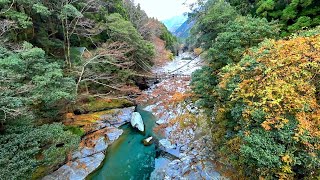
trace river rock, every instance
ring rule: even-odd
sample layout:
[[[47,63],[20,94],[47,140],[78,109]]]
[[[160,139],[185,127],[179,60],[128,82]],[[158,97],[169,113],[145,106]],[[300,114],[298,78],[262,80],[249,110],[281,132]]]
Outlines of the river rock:
[[[146,107],[143,109],[143,110],[147,111],[152,112],[152,110],[157,106],[155,105],[150,105]]]
[[[162,146],[166,149],[163,150],[169,149],[172,149],[176,147],[176,146],[171,144],[171,142],[167,139],[161,139],[159,142],[161,146]]]
[[[129,122],[130,122],[132,116],[135,109],[135,107],[127,107],[129,108],[117,109],[113,109],[114,113],[110,114],[103,115],[102,114],[101,119],[109,122],[112,126],[119,127]]]
[[[64,124],[70,126],[82,127],[86,133],[87,134],[89,134],[104,128],[112,126],[117,127],[119,127],[129,122],[130,122],[133,111],[134,113],[135,107],[127,107],[129,108],[117,109],[107,110],[105,111],[79,115],[70,115],[70,117],[63,121]]]
[[[139,112],[133,112],[132,115],[131,119],[131,123],[132,127],[137,128],[139,131],[144,132],[144,124],[141,116]]]
[[[108,139],[108,143],[110,144],[114,142],[116,140],[122,135],[123,131],[124,130],[116,128],[114,127],[109,127],[108,126],[107,131],[105,135],[106,135]]]
[[[70,162],[64,165],[56,171],[49,175],[45,176],[42,180],[82,180],[86,178],[89,174],[99,167],[105,156],[102,152],[101,152],[88,157],[82,158],[72,162]]]
[[[83,158],[94,155],[95,154],[105,151],[107,149],[108,145],[104,137],[100,137],[100,138],[91,141],[90,144],[94,144],[93,147],[82,147],[81,150],[76,152],[72,155],[72,159],[78,159]]]
[[[150,138],[147,138],[143,140],[143,144],[146,146],[150,146],[153,142],[153,137],[148,137]]]
[[[160,125],[163,124],[167,123],[166,122],[165,119],[162,118],[158,120],[157,119],[156,124]]]

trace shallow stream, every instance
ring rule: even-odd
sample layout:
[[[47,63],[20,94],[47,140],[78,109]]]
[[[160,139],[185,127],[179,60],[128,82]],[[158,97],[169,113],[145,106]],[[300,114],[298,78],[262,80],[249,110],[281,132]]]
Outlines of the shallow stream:
[[[142,133],[131,127],[130,123],[120,127],[125,131],[118,140],[108,147],[105,159],[100,168],[91,174],[87,179],[90,180],[145,180],[150,178],[150,173],[154,170],[156,153],[156,148],[154,144],[150,146],[143,146],[142,140],[151,136],[155,136],[153,133],[153,129],[156,120],[152,113],[147,111],[142,110],[142,107],[138,107],[137,110],[141,115],[145,125],[145,133]]]

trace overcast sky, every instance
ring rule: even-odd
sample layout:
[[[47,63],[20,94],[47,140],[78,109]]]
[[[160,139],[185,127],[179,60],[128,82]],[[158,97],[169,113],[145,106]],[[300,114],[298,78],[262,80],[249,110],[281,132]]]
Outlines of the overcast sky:
[[[163,20],[168,19],[175,16],[182,15],[183,13],[188,11],[188,7],[182,4],[186,1],[188,2],[186,3],[191,3],[197,1],[195,0],[133,0],[136,4],[140,3],[142,9],[147,13],[149,17],[155,17],[159,20]]]

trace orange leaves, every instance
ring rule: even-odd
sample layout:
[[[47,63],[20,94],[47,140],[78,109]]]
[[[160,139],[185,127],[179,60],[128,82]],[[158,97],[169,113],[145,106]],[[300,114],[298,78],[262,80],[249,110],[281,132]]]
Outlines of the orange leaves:
[[[291,164],[293,161],[291,157],[289,157],[291,156],[287,154],[283,156],[282,156],[281,160],[287,164]]]
[[[190,93],[185,93],[175,92],[172,97],[170,101],[170,102],[174,103],[178,103],[183,101],[187,98],[191,97],[193,95]]]
[[[296,136],[301,136],[306,130],[312,136],[320,138],[320,128],[319,130],[320,124],[320,109],[319,109],[313,113],[300,112],[296,114],[296,119],[297,119],[299,123],[297,131]]]
[[[272,129],[270,125],[271,123],[269,121],[265,121],[260,125],[267,131],[268,131]]]
[[[266,130],[270,130],[274,128],[279,129],[290,121],[286,118],[287,113],[294,114],[299,123],[297,131],[300,135],[307,131],[314,136],[319,136],[319,104],[317,104],[315,93],[316,92],[315,85],[310,82],[318,72],[320,68],[320,35],[312,37],[299,37],[291,40],[269,41],[265,42],[258,51],[248,53],[261,65],[255,68],[255,72],[240,70],[242,81],[238,86],[238,90],[234,91],[231,96],[233,101],[241,100],[254,109],[261,109],[268,114],[267,119],[260,125]],[[223,78],[228,77],[228,80],[223,79],[219,87],[224,88],[228,82],[230,77],[234,76],[235,73],[239,73],[240,63],[223,75]],[[242,114],[244,119],[251,118],[250,112],[246,112]],[[242,66],[249,66],[248,62],[244,62]],[[269,53],[265,53],[266,49],[269,49]],[[253,101],[254,97],[260,101]],[[254,73],[262,70],[262,73]]]
[[[204,51],[200,48],[196,48],[193,50],[196,56],[198,56]]]
[[[281,161],[285,163],[286,164],[282,166],[281,169],[282,172],[279,174],[283,173],[281,174],[283,175],[291,174],[292,173],[292,169],[291,164],[293,163],[293,159],[292,158],[289,154],[285,154],[285,155],[281,157]]]

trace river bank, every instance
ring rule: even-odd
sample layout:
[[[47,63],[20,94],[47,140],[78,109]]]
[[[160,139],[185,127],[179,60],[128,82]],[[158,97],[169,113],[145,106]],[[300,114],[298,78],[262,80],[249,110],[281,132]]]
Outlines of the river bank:
[[[74,113],[68,114],[64,123],[65,125],[81,127],[85,131],[85,135],[82,139],[79,150],[73,153],[66,164],[54,172],[42,179],[68,179],[72,180],[85,179],[91,179],[95,180],[106,179],[203,179],[221,179],[222,177],[215,170],[210,149],[211,135],[206,123],[206,119],[201,110],[196,107],[197,101],[191,92],[190,86],[191,74],[197,69],[201,68],[201,59],[193,57],[193,55],[188,53],[184,53],[166,64],[153,69],[153,74],[170,74],[169,78],[163,79],[152,86],[135,99],[135,104],[139,104],[138,108],[129,102],[124,103],[126,107],[115,109],[104,110],[104,106],[109,106],[111,100],[100,100],[91,102],[78,108]],[[136,110],[141,114],[145,127],[145,132],[140,132],[129,124],[132,115]],[[153,137],[155,143],[150,146],[144,146],[142,141],[149,137]]]
[[[87,178],[85,179],[92,180],[101,180],[105,179],[112,180],[124,179],[139,180],[149,179],[150,175],[154,168],[156,153],[156,149],[155,144],[148,146],[146,146],[141,142],[149,136],[156,137],[156,134],[153,133],[153,129],[156,120],[152,113],[145,111],[140,107],[138,105],[137,110],[141,115],[144,122],[145,128],[145,132],[140,132],[129,124],[123,126],[120,128],[124,131],[120,138],[107,148],[106,157],[103,162],[101,167]]]
[[[193,54],[185,53],[178,57],[173,61],[168,63],[162,67],[153,69],[155,73],[173,73],[172,77],[164,80],[153,86],[136,99],[140,104],[149,105],[144,109],[151,112],[158,118],[157,125],[153,130],[161,134],[165,137],[160,140],[160,148],[164,151],[176,157],[174,160],[161,155],[155,159],[155,169],[152,173],[150,179],[224,179],[215,169],[210,148],[211,137],[204,114],[196,105],[196,99],[191,92],[190,86],[191,74],[201,67],[201,59],[193,57]],[[180,70],[175,71],[176,68]]]

